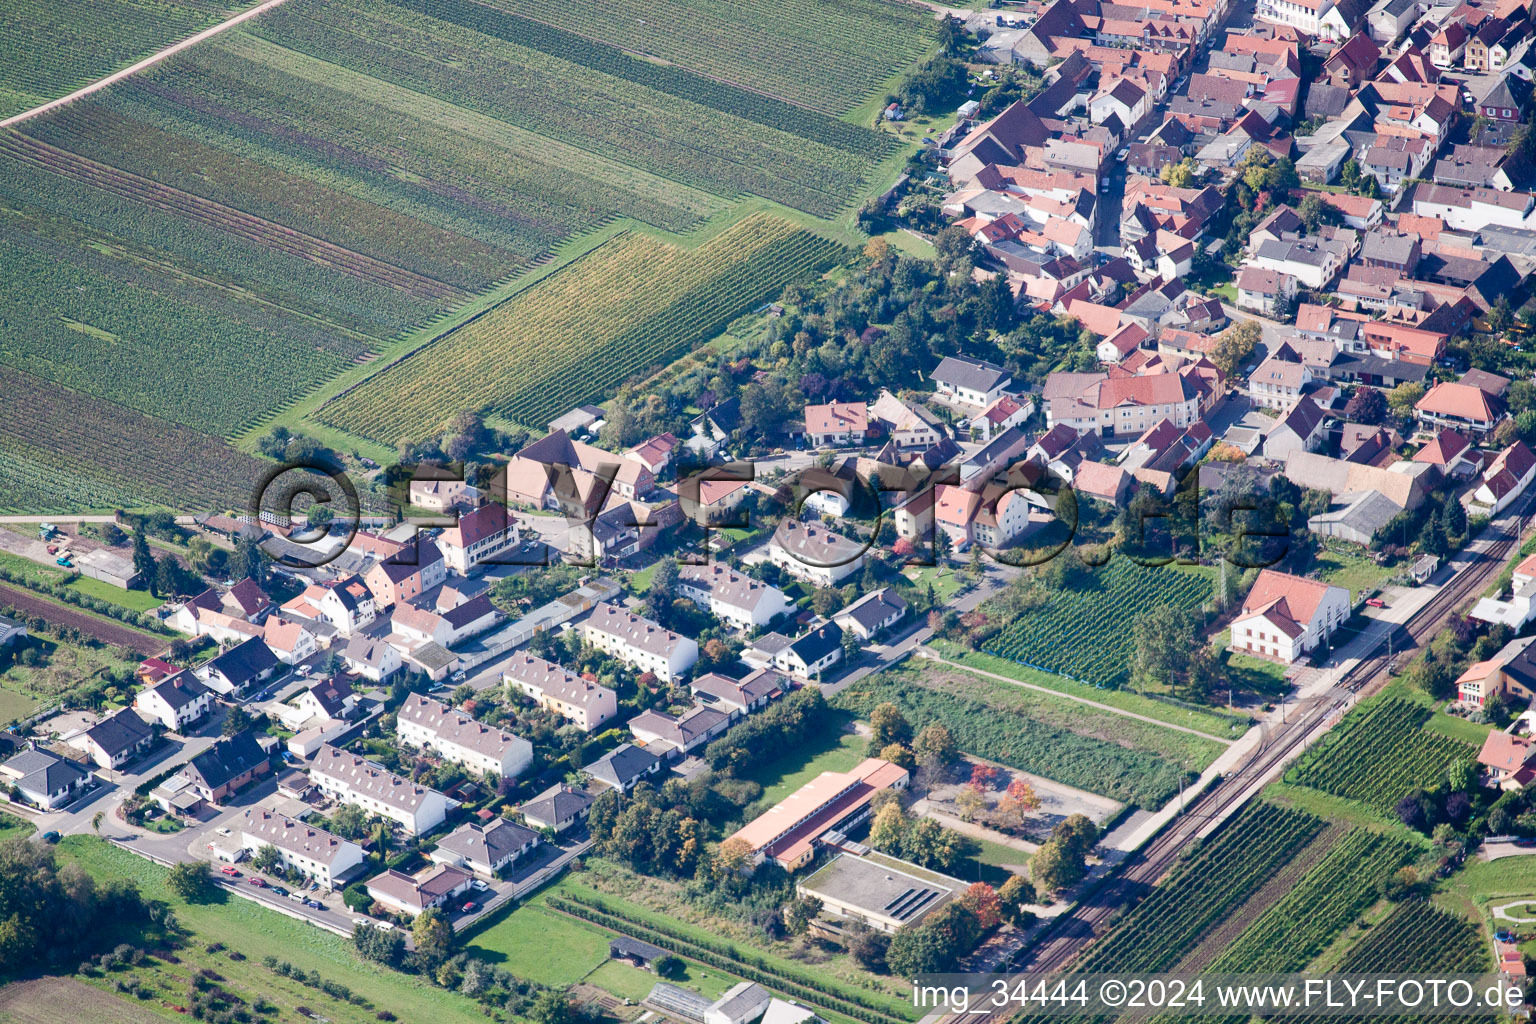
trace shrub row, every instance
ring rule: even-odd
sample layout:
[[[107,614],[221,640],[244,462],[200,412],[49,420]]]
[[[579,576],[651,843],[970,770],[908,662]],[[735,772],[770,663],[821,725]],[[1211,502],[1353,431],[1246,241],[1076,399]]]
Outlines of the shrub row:
[[[792,974],[758,956],[744,954],[732,945],[701,940],[609,907],[599,900],[588,897],[567,897],[551,895],[547,901],[552,908],[616,931],[634,936],[705,964],[757,983],[772,986],[798,998],[870,1024],[906,1024],[901,1019],[886,1012],[871,1000],[859,994],[835,989],[824,982],[803,974]]]

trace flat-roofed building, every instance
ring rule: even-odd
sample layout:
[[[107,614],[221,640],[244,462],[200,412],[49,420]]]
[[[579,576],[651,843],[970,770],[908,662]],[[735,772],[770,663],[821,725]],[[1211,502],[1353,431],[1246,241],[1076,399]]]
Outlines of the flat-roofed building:
[[[963,893],[968,883],[906,862],[873,852],[863,856],[840,854],[795,886],[800,895],[820,899],[824,913],[890,934],[915,924]]]

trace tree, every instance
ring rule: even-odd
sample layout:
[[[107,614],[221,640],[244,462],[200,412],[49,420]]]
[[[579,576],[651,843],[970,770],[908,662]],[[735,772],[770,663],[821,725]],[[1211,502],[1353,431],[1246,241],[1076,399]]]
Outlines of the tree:
[[[574,1024],[575,1016],[569,997],[563,992],[549,989],[540,992],[535,996],[527,1014],[529,1020],[537,1024]]]
[[[330,820],[330,831],[345,839],[361,839],[367,832],[367,813],[359,806],[351,803],[340,806]]]
[[[871,750],[878,751],[891,744],[908,744],[912,738],[912,728],[900,709],[893,703],[886,702],[876,706],[871,712],[870,719],[872,734],[870,745]]]
[[[999,810],[1006,815],[1016,816],[1018,825],[1022,825],[1029,814],[1039,809],[1043,802],[1029,782],[1023,779],[1015,779],[1009,784],[999,805]]]
[[[910,748],[903,744],[893,743],[881,748],[877,756],[881,759],[910,770],[916,767],[916,761]]]
[[[1034,889],[1025,877],[1018,875],[1011,875],[998,890],[1000,909],[1003,918],[1006,922],[1019,924],[1025,913],[1021,908],[1025,904],[1033,904],[1037,898]]]
[[[1394,387],[1387,395],[1387,404],[1395,416],[1405,419],[1412,416],[1416,405],[1424,396],[1426,392],[1422,384],[1407,382]]]
[[[199,860],[176,863],[166,877],[165,884],[176,896],[188,902],[200,902],[212,891],[212,885],[208,862]]]
[[[880,973],[888,971],[887,956],[890,940],[889,936],[859,923],[844,928],[845,948],[858,964],[864,969]]]
[[[1379,389],[1363,385],[1357,387],[1345,407],[1345,416],[1352,421],[1367,425],[1376,425],[1381,423],[1387,412],[1387,400]]]
[[[652,966],[658,975],[665,979],[674,979],[679,977],[684,973],[685,967],[684,961],[675,955],[667,954],[654,962]]]
[[[1340,219],[1337,210],[1318,193],[1310,191],[1297,207],[1297,213],[1301,218],[1308,234],[1316,233],[1319,228],[1325,224],[1335,223]]]
[[[457,940],[455,931],[445,914],[437,907],[427,909],[417,916],[412,926],[412,935],[417,956],[426,970],[434,970],[454,954]]]
[[[132,543],[132,559],[135,573],[140,575],[145,582],[146,587],[153,588],[156,580],[158,565],[150,550],[144,530],[142,528],[134,531]]]
[[[984,882],[976,882],[969,886],[958,901],[974,916],[981,931],[985,932],[996,926],[1002,919],[1000,897],[993,887]]]
[[[251,727],[253,719],[249,712],[242,706],[236,705],[227,710],[221,729],[221,735],[228,737],[236,735]]]
[[[930,770],[942,768],[950,764],[956,758],[956,746],[952,735],[947,727],[940,723],[931,723],[919,732],[913,744],[913,751],[920,765]]]
[[[386,931],[369,923],[359,921],[354,926],[353,939],[355,948],[363,958],[397,968],[404,958],[405,948],[405,938],[402,932],[393,930]]]
[[[749,868],[753,850],[746,840],[732,837],[721,842],[714,852],[713,865],[718,879],[726,879],[745,874]]]
[[[1237,370],[1252,353],[1262,339],[1262,327],[1256,320],[1245,319],[1228,328],[1218,336],[1211,359],[1227,378],[1232,378]]]
[[[786,930],[793,935],[803,934],[822,909],[822,901],[814,897],[801,897],[788,902],[781,911]]]
[[[906,836],[910,823],[905,811],[898,801],[891,801],[876,812],[868,837],[870,845],[877,849],[889,853],[898,854],[906,847]]]
[[[985,796],[979,789],[972,785],[968,784],[961,787],[960,792],[956,795],[955,802],[963,820],[969,822],[973,821],[985,810],[987,805]]]
[[[280,871],[283,867],[283,859],[279,850],[273,844],[263,844],[252,859],[252,867],[259,871],[274,873]]]
[[[1193,186],[1198,180],[1200,173],[1200,168],[1192,157],[1186,157],[1177,163],[1166,165],[1160,173],[1161,179],[1167,184],[1176,188],[1187,188]]]
[[[889,941],[886,958],[890,971],[899,977],[914,978],[921,974],[940,973],[953,964],[955,956],[944,935],[925,922],[920,925],[897,932]]]

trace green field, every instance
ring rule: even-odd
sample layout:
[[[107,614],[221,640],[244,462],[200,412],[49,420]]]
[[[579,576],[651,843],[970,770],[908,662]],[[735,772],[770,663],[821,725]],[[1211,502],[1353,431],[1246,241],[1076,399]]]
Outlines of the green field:
[[[1073,696],[1080,697],[1169,724],[1194,729],[1209,736],[1236,739],[1250,726],[1248,715],[1219,708],[1205,708],[1127,691],[1103,689],[989,654],[971,651],[947,641],[937,640],[929,645],[947,660]]]
[[[468,947],[471,952],[489,962],[504,967],[518,977],[553,987],[569,986],[580,980],[608,957],[608,936],[597,929],[536,904],[520,906],[491,927],[479,933]]]
[[[824,771],[850,771],[864,759],[867,740],[853,732],[834,732],[829,731],[813,738],[801,749],[782,757],[752,765],[744,777],[763,786],[763,801],[776,803]]]
[[[934,721],[947,725],[961,751],[1125,802],[1153,808],[1177,791],[1182,772],[1199,772],[1223,751],[1220,743],[1046,693],[978,677],[963,671],[916,664],[856,682],[833,698],[833,704],[866,718],[879,703],[892,702],[902,709],[915,731]]]
[[[616,238],[480,319],[352,389],[322,409],[319,418],[335,427],[383,440],[435,431],[463,407],[486,408],[516,422],[539,425],[570,406],[609,394],[615,382],[679,356],[806,271],[832,262],[842,247],[777,217],[755,214],[694,249],[661,242],[638,232]]]
[[[933,17],[917,7],[879,0],[840,0],[836,3],[796,0],[766,5],[740,0],[618,0],[599,8],[550,0],[491,0],[491,5],[512,12],[758,92],[833,113],[843,113],[878,91],[904,66],[918,60],[933,38]],[[735,39],[736,46],[720,47],[720,39]]]
[[[1117,688],[1128,683],[1132,643],[1132,623],[1138,612],[1160,604],[1195,610],[1212,597],[1211,581],[1203,575],[1165,567],[1143,567],[1127,558],[1117,558],[1093,573],[1091,586],[1052,593],[1046,604],[1008,625],[985,646],[988,654],[1101,687]]]
[[[273,956],[340,983],[365,996],[378,1007],[388,1007],[403,1020],[469,1024],[486,1020],[481,1007],[470,999],[429,985],[413,977],[359,961],[350,941],[299,922],[244,899],[226,896],[222,902],[190,904],[174,896],[164,884],[166,870],[93,836],[67,836],[58,846],[61,859],[76,862],[96,878],[133,879],[147,896],[170,903],[181,926],[191,932],[191,941],[182,949],[182,994],[187,964],[236,973],[226,957],[204,952],[207,944],[218,942],[244,955],[235,985],[293,1008],[295,1002],[325,1009],[325,1015],[338,1022],[373,1021],[375,1014],[334,1000],[319,991],[282,978],[262,965],[263,957]]]
[[[126,590],[98,580],[81,576],[67,585],[69,589],[81,594],[140,612],[150,611],[161,606],[165,601],[144,590]]]
[[[76,0],[63,4],[37,0],[8,0],[0,24],[0,51],[6,55],[0,66],[0,119],[64,95],[131,64],[252,4],[229,0]]]
[[[534,424],[678,357],[792,281],[841,256],[853,209],[893,179],[907,146],[865,125],[896,76],[934,49],[933,19],[919,7],[869,0],[777,9],[673,2],[631,25],[616,11],[595,34],[582,11],[455,0],[295,0],[78,103],[0,133],[0,292],[2,388],[22,399],[0,413],[0,511],[243,507],[263,466],[218,440],[235,437],[243,448],[278,417],[333,446],[385,458],[403,436],[419,440],[468,408]],[[97,42],[122,11],[119,49],[134,50],[142,14],[169,11],[158,32],[222,9],[205,0],[172,7],[149,0],[85,0],[63,15],[29,0],[7,29],[22,36],[68,21]],[[552,301],[548,289],[506,302],[557,266],[591,253],[590,268],[552,276],[550,289],[603,282],[625,328],[553,333],[528,311]],[[760,249],[736,234],[713,248],[704,236],[742,230],[743,209],[770,210],[823,233],[777,230]],[[460,373],[446,394],[420,392],[416,369]],[[676,275],[635,275],[632,244]],[[459,371],[462,351],[482,346],[486,360]],[[60,61],[56,39],[26,60]],[[315,421],[306,418],[339,393],[344,395]],[[679,242],[630,241],[650,232]],[[481,326],[453,330],[495,308]]]
[[[1381,811],[1390,811],[1401,798],[1416,788],[1433,786],[1454,763],[1476,757],[1476,749],[1469,743],[1423,728],[1431,713],[1426,708],[1391,696],[1357,706],[1317,744],[1308,749],[1287,774],[1287,781],[1363,802]]]

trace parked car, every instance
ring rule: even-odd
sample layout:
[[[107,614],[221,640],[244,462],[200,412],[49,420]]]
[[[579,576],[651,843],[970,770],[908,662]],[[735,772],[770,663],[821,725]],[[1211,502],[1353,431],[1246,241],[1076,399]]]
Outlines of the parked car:
[[[267,888],[267,882],[262,878],[255,876],[248,877],[248,884],[258,888]]]
[[[324,905],[318,901],[306,898],[303,902],[304,905],[313,909],[324,910]]]
[[[60,842],[61,836],[58,831],[50,830],[43,833],[41,838],[44,842],[52,844]]]
[[[232,835],[232,830],[227,827],[221,827],[215,830],[218,835],[227,837]]]
[[[473,901],[467,901],[461,908],[463,913],[473,913],[478,909],[478,905]]]
[[[475,879],[472,883],[472,888],[483,892],[489,888],[488,883],[481,879]]]
[[[289,895],[289,891],[283,886],[270,886],[271,891],[277,895],[285,897]]]
[[[221,873],[232,878],[237,878],[242,876],[242,873],[237,869],[231,866],[225,866],[220,869]]]
[[[300,903],[308,903],[307,899],[300,892],[292,892],[287,894],[287,898],[292,901]]]
[[[1366,600],[1365,605],[1376,608],[1386,608],[1385,602],[1377,598],[1371,598]]]

